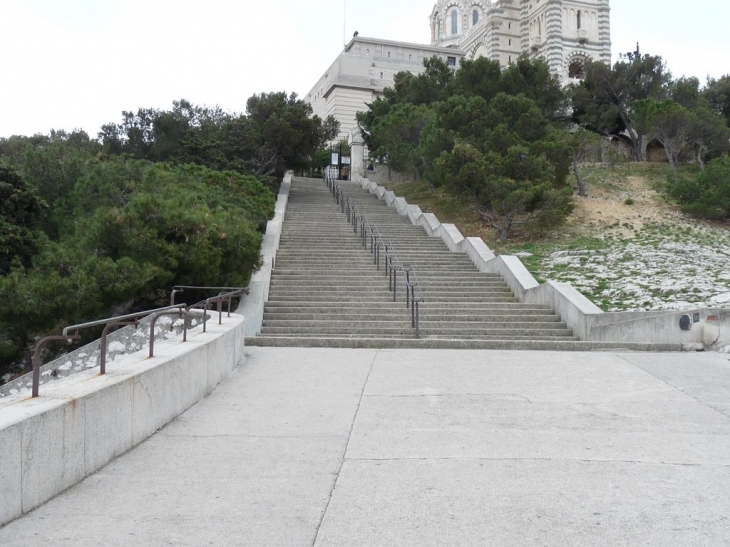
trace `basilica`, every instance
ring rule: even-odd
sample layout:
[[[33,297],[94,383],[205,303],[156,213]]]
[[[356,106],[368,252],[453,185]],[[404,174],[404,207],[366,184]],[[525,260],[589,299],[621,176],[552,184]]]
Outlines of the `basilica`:
[[[587,59],[611,63],[610,14],[609,0],[438,0],[428,19],[430,27],[430,44],[413,44],[394,40],[362,37],[356,34],[335,61],[304,98],[313,107],[313,112],[323,118],[332,114],[340,123],[340,138],[347,138],[356,126],[355,113],[363,110],[393,84],[394,75],[405,70],[416,74],[423,72],[423,60],[435,56],[456,68],[461,59],[471,60],[483,57],[498,61],[503,66],[507,66],[522,54],[544,59],[552,71],[566,86],[583,78],[583,66]]]
[[[432,45],[458,48],[468,60],[483,57],[499,61],[504,67],[521,54],[526,53],[533,57],[542,57],[548,64],[552,72],[557,75],[566,83],[581,75],[582,66],[585,60],[590,59],[611,63],[610,22],[609,0],[503,0],[492,2],[488,0],[439,0],[433,9],[430,18]]]

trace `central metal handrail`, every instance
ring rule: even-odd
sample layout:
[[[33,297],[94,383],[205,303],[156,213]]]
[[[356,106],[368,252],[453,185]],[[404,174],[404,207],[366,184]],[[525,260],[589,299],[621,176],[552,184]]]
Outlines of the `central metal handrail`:
[[[325,171],[323,179],[344,214],[349,224],[353,225],[353,231],[359,235],[364,249],[368,250],[368,239],[370,243],[370,249],[376,269],[380,271],[381,257],[381,249],[384,256],[385,273],[389,278],[389,291],[393,292],[393,302],[397,301],[398,272],[402,274],[405,279],[406,307],[411,309],[412,328],[416,329],[416,338],[420,338],[419,319],[419,306],[425,299],[424,292],[419,283],[414,264],[410,264],[408,269],[399,259],[394,246],[390,240],[385,240],[376,224],[370,222],[366,214],[359,211],[356,204],[352,201],[336,179]]]

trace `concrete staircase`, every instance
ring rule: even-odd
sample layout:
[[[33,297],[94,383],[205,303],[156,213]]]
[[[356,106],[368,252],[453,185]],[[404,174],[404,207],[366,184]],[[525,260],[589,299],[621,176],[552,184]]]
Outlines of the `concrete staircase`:
[[[400,277],[396,303],[384,267],[377,271],[372,252],[363,248],[362,239],[356,234],[322,180],[294,178],[292,184],[261,334],[246,340],[246,345],[317,347],[392,347],[580,350],[627,347],[623,344],[581,342],[549,306],[520,304],[499,275],[478,272],[466,255],[450,252],[441,239],[429,237],[421,227],[413,225],[376,197],[364,191],[355,183],[341,183],[349,197],[379,230],[385,240],[393,244],[401,263],[415,267],[425,299],[420,306],[420,339],[412,326],[411,310],[406,304],[404,283]]]

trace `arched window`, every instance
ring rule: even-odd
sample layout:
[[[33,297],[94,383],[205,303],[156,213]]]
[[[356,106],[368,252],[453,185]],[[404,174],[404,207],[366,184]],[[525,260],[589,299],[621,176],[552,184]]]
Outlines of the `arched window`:
[[[569,67],[569,77],[574,79],[583,80],[585,76],[583,64],[580,60],[574,60]]]
[[[579,9],[577,12],[577,29],[581,29],[581,12]]]
[[[437,22],[437,34],[436,41],[440,40],[441,36],[441,23],[440,18]]]
[[[451,14],[451,34],[453,35],[457,34],[458,30],[458,14],[456,10],[453,10]]]
[[[473,23],[471,24],[475,25],[478,23],[479,19],[479,14],[478,10],[474,9],[473,12],[472,17],[473,15]]]

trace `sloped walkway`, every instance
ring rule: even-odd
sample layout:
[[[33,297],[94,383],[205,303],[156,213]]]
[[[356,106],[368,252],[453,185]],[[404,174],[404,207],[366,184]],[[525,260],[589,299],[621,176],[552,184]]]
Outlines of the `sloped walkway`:
[[[560,546],[675,545],[710,546],[730,545],[730,360],[721,354],[579,353],[490,351],[248,348],[244,363],[212,394],[148,440],[59,497],[0,530],[0,546],[123,546],[134,545],[324,547]]]

